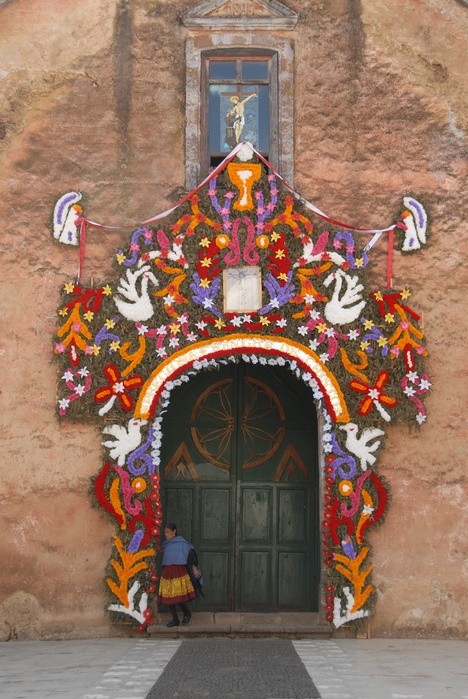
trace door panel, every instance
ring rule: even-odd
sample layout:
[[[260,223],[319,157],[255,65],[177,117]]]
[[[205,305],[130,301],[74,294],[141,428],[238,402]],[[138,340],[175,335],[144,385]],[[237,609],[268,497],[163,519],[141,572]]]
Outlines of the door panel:
[[[174,489],[167,490],[165,511],[167,514],[166,522],[173,522],[177,525],[179,533],[182,533],[190,541],[193,537],[194,528],[193,524],[194,502],[196,494],[192,489],[172,488]]]
[[[230,513],[230,504],[231,494],[229,489],[220,489],[210,488],[201,491],[201,534],[202,540],[208,544],[210,542],[217,542],[225,544],[229,544],[231,518]]]
[[[280,553],[278,559],[278,576],[279,608],[296,609],[304,609],[307,605],[307,585],[308,579],[307,575],[308,569],[307,556],[307,552],[299,553],[286,552],[288,553]]]
[[[315,409],[310,391],[285,368],[238,363],[214,371],[200,372],[182,387],[173,391],[171,405],[162,425],[163,500],[167,521],[175,521],[180,533],[195,544],[205,578],[205,597],[197,602],[199,609],[267,611],[292,609],[316,611],[318,603],[319,562],[318,551],[318,512],[317,425]]]
[[[278,494],[279,503],[278,524],[278,539],[279,543],[302,543],[306,538],[307,512],[307,493],[303,490],[298,490],[282,489]]]
[[[229,552],[217,552],[204,550],[199,556],[200,567],[203,572],[204,580],[204,585],[203,589],[206,599],[209,600],[211,607],[219,611],[225,611],[231,609],[230,601],[232,598],[232,575],[229,562],[230,558]]]
[[[237,605],[238,609],[246,611],[251,610],[267,610],[270,606],[270,581],[271,557],[269,552],[261,551],[242,551],[239,556],[240,572],[240,603]]]
[[[270,489],[264,488],[241,487],[241,519],[242,523],[240,541],[240,548],[245,544],[271,541],[271,522],[272,512],[271,493]]]

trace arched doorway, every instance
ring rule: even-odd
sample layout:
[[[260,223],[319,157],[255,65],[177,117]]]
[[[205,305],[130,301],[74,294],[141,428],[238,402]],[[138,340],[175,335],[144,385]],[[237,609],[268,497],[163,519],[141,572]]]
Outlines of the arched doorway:
[[[193,542],[199,555],[205,578],[205,599],[200,601],[200,608],[216,611],[233,610],[266,612],[292,610],[317,611],[320,578],[317,443],[317,419],[311,391],[287,369],[239,361],[225,365],[219,370],[201,372],[185,384],[172,392],[170,408],[164,417],[161,471],[163,476],[163,505],[168,521],[176,521],[181,534]]]

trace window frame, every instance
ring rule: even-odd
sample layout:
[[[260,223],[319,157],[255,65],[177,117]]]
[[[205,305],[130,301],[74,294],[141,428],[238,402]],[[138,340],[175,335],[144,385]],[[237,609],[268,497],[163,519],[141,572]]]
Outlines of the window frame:
[[[201,145],[202,139],[201,124],[203,89],[202,55],[214,54],[215,50],[231,48],[228,52],[232,53],[237,49],[251,54],[257,48],[262,53],[273,49],[278,61],[277,74],[277,134],[273,136],[273,145],[278,147],[278,152],[270,151],[270,162],[290,185],[294,186],[295,155],[294,122],[294,63],[295,57],[294,40],[287,37],[250,29],[250,22],[243,32],[230,29],[226,38],[221,32],[223,26],[219,27],[220,31],[189,31],[185,44],[186,65],[185,78],[185,191],[189,192],[199,185],[208,173],[202,160],[203,151]]]
[[[278,167],[278,155],[279,151],[278,136],[279,131],[278,98],[278,54],[275,50],[256,48],[231,48],[225,49],[206,50],[201,52],[201,73],[200,154],[201,174],[205,177],[213,167],[210,161],[212,155],[209,150],[209,90],[210,84],[232,84],[238,86],[252,84],[265,84],[269,86],[269,152],[264,155],[274,166]],[[239,66],[242,61],[262,61],[268,61],[268,80],[253,79],[249,80],[245,79],[239,81]],[[211,61],[236,61],[236,79],[210,79],[209,74]],[[226,158],[228,151],[212,156],[220,159],[222,155]]]

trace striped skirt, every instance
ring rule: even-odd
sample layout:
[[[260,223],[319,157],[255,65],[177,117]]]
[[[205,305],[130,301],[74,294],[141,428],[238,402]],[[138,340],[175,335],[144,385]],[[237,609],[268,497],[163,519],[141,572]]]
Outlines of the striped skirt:
[[[159,586],[158,603],[166,606],[185,603],[196,598],[197,596],[189,576],[185,565],[167,565],[163,567]]]

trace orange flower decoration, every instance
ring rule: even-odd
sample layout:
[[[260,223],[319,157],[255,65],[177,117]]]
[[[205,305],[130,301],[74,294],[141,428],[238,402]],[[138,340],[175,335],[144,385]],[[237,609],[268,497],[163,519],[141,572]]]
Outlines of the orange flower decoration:
[[[381,405],[383,404],[389,407],[394,407],[398,403],[396,399],[384,393],[383,389],[389,378],[389,373],[386,371],[381,371],[377,377],[374,385],[370,385],[361,381],[355,380],[350,382],[350,388],[355,391],[366,394],[360,402],[358,406],[358,410],[361,415],[367,415],[370,411],[373,404],[384,419],[391,419]]]
[[[134,402],[128,391],[139,387],[143,384],[143,380],[139,375],[135,375],[124,378],[122,378],[120,370],[113,364],[107,364],[103,371],[108,381],[108,385],[100,388],[96,392],[94,397],[97,402],[101,402],[108,401],[100,412],[101,415],[110,410],[117,397],[124,411],[130,411],[134,407]]]
[[[267,235],[263,234],[256,236],[256,244],[258,248],[264,249],[268,247],[270,242],[270,241]]]
[[[228,247],[228,246],[230,242],[230,237],[225,234],[220,234],[216,237],[215,241],[218,248],[222,249]]]
[[[138,477],[134,479],[133,479],[131,483],[133,490],[138,493],[142,492],[147,488],[147,484],[145,479]]]

